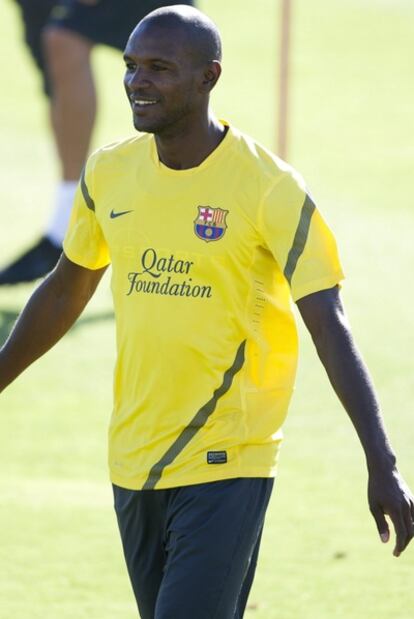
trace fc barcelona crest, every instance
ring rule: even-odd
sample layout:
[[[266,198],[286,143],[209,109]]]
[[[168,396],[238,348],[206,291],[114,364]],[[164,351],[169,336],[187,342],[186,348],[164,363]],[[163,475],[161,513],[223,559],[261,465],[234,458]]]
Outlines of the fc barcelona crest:
[[[207,242],[212,241],[217,241],[223,237],[227,228],[226,217],[229,211],[219,208],[212,208],[208,206],[198,206],[198,213],[197,217],[194,221],[194,230],[196,235],[201,239]]]

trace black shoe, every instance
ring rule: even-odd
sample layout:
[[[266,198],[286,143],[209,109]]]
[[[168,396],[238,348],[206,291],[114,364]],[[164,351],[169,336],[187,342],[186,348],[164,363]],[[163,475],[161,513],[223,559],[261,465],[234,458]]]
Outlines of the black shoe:
[[[40,241],[7,267],[0,271],[0,285],[10,285],[32,281],[44,276],[52,270],[56,264],[62,252],[62,248],[56,246],[44,236]]]

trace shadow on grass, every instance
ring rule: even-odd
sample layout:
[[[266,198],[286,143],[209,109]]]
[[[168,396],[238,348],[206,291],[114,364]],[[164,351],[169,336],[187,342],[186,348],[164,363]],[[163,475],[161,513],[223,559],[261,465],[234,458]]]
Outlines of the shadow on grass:
[[[8,336],[20,312],[9,310],[4,310],[0,309],[0,346],[4,343]],[[86,326],[100,322],[113,321],[113,311],[108,311],[97,314],[80,317],[73,327],[70,329],[69,333],[72,333],[80,327]]]

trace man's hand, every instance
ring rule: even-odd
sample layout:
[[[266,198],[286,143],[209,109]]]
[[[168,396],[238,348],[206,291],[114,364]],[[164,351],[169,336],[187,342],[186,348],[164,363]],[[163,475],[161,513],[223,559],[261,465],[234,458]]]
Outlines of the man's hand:
[[[385,515],[389,516],[393,524],[396,534],[395,556],[399,556],[407,546],[414,534],[414,500],[410,491],[398,472],[396,465],[396,459],[385,430],[378,400],[368,371],[355,344],[341,301],[338,288],[333,288],[309,295],[299,300],[297,305],[315,344],[319,356],[329,377],[330,382],[348,414],[357,432],[366,456],[369,479],[368,495],[370,508],[376,522],[382,541],[387,542],[390,535]]]
[[[371,512],[375,520],[381,540],[384,544],[389,541],[390,535],[389,527],[385,517],[386,514],[391,519],[396,535],[396,543],[393,553],[395,557],[399,557],[414,536],[414,498],[406,484],[395,467],[393,470],[385,474],[375,471],[369,473],[368,490],[368,500]]]

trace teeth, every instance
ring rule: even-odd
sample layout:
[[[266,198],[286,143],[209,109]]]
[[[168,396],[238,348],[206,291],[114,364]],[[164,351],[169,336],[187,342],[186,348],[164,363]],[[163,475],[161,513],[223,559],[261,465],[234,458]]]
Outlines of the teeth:
[[[151,105],[157,103],[157,101],[155,100],[146,100],[134,99],[133,102],[134,104],[142,106]]]

